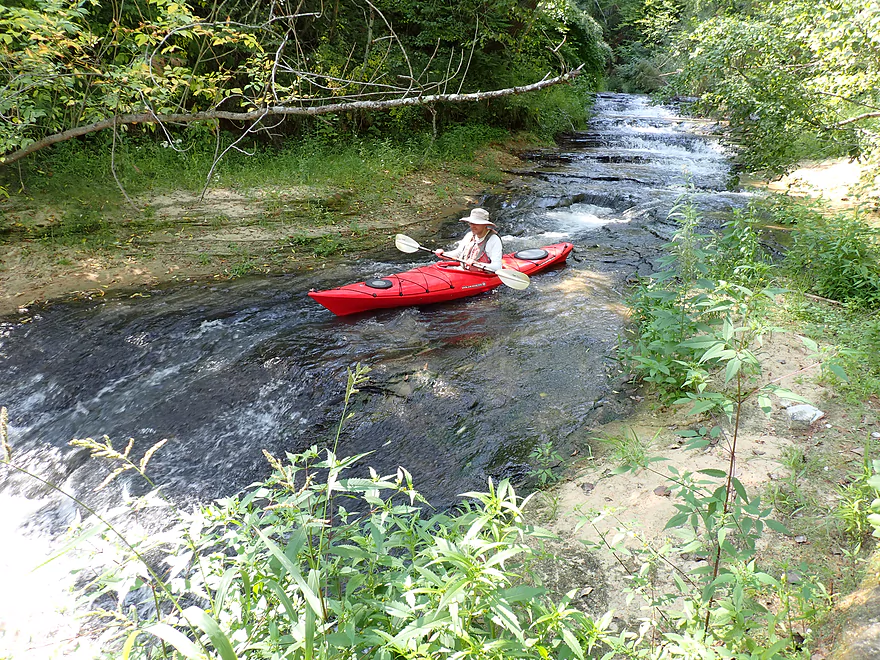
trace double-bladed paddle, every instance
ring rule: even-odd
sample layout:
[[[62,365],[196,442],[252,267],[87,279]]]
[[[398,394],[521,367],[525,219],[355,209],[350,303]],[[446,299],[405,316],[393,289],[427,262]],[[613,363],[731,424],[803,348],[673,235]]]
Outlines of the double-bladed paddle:
[[[493,273],[479,263],[473,263],[471,265],[484,271],[498,276],[502,283],[514,289],[521,290],[525,289],[529,286],[530,278],[524,273],[511,269],[501,269]],[[412,253],[422,250],[427,252],[434,253],[434,251],[421,245],[416,241],[410,237],[402,234],[397,234],[395,238],[395,245],[397,249],[405,253]],[[467,262],[461,259],[457,259],[443,255],[444,257],[458,261],[463,264]]]

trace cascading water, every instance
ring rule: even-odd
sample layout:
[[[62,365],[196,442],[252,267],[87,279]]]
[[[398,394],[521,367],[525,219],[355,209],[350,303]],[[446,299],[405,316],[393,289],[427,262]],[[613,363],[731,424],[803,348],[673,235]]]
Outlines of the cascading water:
[[[644,97],[599,94],[589,130],[563,136],[557,149],[532,155],[536,166],[505,194],[482,200],[501,230],[506,252],[566,240],[576,245],[568,266],[536,276],[526,291],[505,289],[448,304],[337,318],[304,295],[311,288],[324,288],[402,270],[429,259],[388,250],[353,263],[332,265],[318,274],[260,278],[153,291],[149,296],[47,306],[0,324],[0,405],[8,406],[14,460],[102,508],[145,486],[126,477],[99,495],[91,492],[108,470],[67,444],[73,438],[109,436],[120,449],[134,436],[137,456],[161,438],[169,441],[151,461],[149,472],[170,497],[186,503],[230,494],[269,474],[262,449],[277,455],[331,443],[341,412],[347,369],[359,361],[372,367],[370,384],[354,399],[354,416],[346,423],[338,449],[339,455],[372,452],[363,462],[386,474],[401,465],[411,471],[417,488],[436,506],[449,505],[460,492],[484,488],[488,477],[521,479],[528,473],[528,452],[541,441],[566,451],[588,445],[591,425],[626,413],[629,402],[614,354],[627,313],[621,299],[628,276],[648,273],[655,250],[676,228],[666,217],[678,197],[691,188],[693,200],[709,214],[745,203],[744,195],[724,191],[729,169],[725,154],[703,124],[681,118],[670,108],[651,106]],[[21,574],[27,559],[46,552],[78,510],[63,497],[5,469],[0,492],[0,528],[6,529],[0,560],[5,575]],[[7,582],[0,627],[19,650],[34,648],[53,597],[33,586],[60,580],[55,572],[27,578],[35,598],[14,597]],[[424,244],[449,245],[464,229],[451,217],[436,237],[416,236]]]

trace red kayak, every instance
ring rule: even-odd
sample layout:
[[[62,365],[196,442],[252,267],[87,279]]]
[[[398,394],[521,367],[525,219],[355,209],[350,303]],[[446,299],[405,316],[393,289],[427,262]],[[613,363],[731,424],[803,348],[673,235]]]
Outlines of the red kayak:
[[[496,288],[503,284],[497,275],[477,270],[465,270],[459,262],[448,262],[444,261],[410,270],[402,273],[321,291],[309,291],[309,296],[338,316],[348,315],[371,310],[444,302],[478,294]],[[502,267],[530,275],[565,261],[574,247],[571,243],[566,242],[504,255]]]

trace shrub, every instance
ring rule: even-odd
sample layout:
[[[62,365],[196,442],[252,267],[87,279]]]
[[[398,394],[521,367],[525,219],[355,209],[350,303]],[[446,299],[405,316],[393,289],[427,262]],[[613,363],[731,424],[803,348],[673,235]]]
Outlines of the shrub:
[[[217,651],[224,659],[278,657],[301,658],[386,658],[472,655],[482,658],[536,657],[583,658],[602,633],[592,620],[563,602],[553,604],[542,587],[526,581],[530,563],[538,554],[527,540],[543,535],[523,522],[522,501],[506,481],[484,493],[469,493],[457,512],[434,513],[415,505],[422,501],[405,470],[390,476],[351,477],[346,473],[359,458],[337,459],[329,450],[321,461],[315,448],[282,461],[266,454],[275,471],[270,479],[243,493],[180,517],[158,545],[135,545],[139,557],[161,553],[161,565],[172,566],[159,585],[138,557],[131,557],[119,572],[131,575],[133,564],[141,564],[138,579],[154,586],[147,601],[134,608],[131,593],[109,598],[104,625],[127,635],[130,658],[151,658],[160,639],[186,655],[200,647]],[[122,574],[102,574],[99,590],[125,579]]]
[[[829,218],[820,217],[810,224],[799,224],[794,233],[792,245],[787,255],[785,264],[790,275],[807,290],[821,296],[860,307],[874,309],[880,307],[880,246],[878,242],[878,230],[861,221],[857,215],[840,214]]]

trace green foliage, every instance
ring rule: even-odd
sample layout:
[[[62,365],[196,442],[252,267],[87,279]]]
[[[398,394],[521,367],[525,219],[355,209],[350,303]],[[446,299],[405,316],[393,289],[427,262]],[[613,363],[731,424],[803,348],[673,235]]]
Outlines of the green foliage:
[[[817,216],[810,224],[799,224],[794,231],[792,244],[786,255],[786,266],[789,272],[806,290],[827,298],[869,309],[877,309],[880,305],[880,246],[878,230],[861,221],[857,215],[839,214],[831,217]]]
[[[634,341],[621,352],[638,378],[653,385],[664,400],[690,401],[702,411],[720,408],[729,413],[730,401],[717,395],[703,394],[718,366],[725,367],[724,383],[740,376],[752,377],[757,373],[760,364],[749,346],[774,328],[761,324],[763,307],[771,302],[774,290],[767,287],[769,267],[751,224],[738,215],[715,237],[698,233],[701,217],[686,195],[671,211],[670,217],[679,221],[680,226],[671,242],[665,246],[658,270],[649,281],[636,288],[630,297],[634,323]]]
[[[770,284],[773,268],[771,261],[761,245],[758,236],[757,221],[750,214],[739,209],[734,209],[732,219],[726,223],[712,246],[714,250],[709,259],[709,271],[714,278],[747,286],[766,286]]]
[[[698,449],[724,441],[729,462],[726,470],[705,469],[693,474],[669,467],[676,511],[665,527],[676,539],[657,547],[647,541],[637,544],[624,542],[626,535],[611,536],[600,533],[602,545],[612,547],[623,565],[634,561],[639,568],[631,573],[632,590],[648,602],[670,657],[716,657],[714,649],[722,648],[732,657],[782,658],[797,644],[792,633],[797,625],[808,642],[809,623],[832,606],[830,597],[821,581],[779,578],[757,564],[756,548],[766,529],[787,534],[785,526],[770,517],[774,510],[784,514],[804,505],[798,485],[810,467],[802,454],[791,458],[791,471],[784,488],[772,483],[769,506],[750,494],[734,474],[743,405],[754,398],[769,416],[771,394],[801,402],[803,398],[759,379],[764,369],[758,352],[764,334],[779,330],[767,323],[765,309],[780,291],[766,287],[770,272],[750,220],[737,214],[716,238],[698,235],[699,216],[687,201],[676,208],[682,227],[668,246],[659,271],[635,296],[640,303],[636,340],[626,353],[636,373],[678,404],[688,404],[690,414],[722,420],[719,425],[679,433],[688,440],[686,449]],[[680,570],[669,558],[683,555],[694,556],[707,563],[689,571]],[[640,465],[652,472],[655,459],[640,457]],[[819,352],[817,344],[805,338],[808,349]],[[671,581],[676,591],[659,586]],[[617,470],[637,469],[638,462]],[[670,575],[658,578],[662,569]],[[753,289],[743,283],[765,287]]]
[[[640,631],[640,639],[653,639],[654,656],[636,642],[627,657],[710,658],[778,658],[797,657],[797,647],[810,642],[808,629],[832,609],[832,598],[823,584],[815,578],[789,580],[760,565],[756,557],[758,545],[767,532],[788,533],[785,527],[771,517],[772,510],[757,497],[750,497],[743,484],[725,470],[707,469],[692,473],[669,467],[669,482],[676,512],[665,524],[670,537],[657,543],[641,537],[637,531],[619,523],[611,532],[600,531],[600,523],[614,514],[607,512],[586,514],[578,525],[590,525],[599,540],[585,542],[591,549],[610,549],[618,563],[627,568],[629,579],[628,593],[645,601],[648,614]],[[714,430],[692,435],[698,447],[700,439],[713,435]],[[797,567],[804,576],[811,573],[809,566]]]
[[[568,598],[552,603],[544,589],[527,579],[530,563],[539,556],[534,541],[547,535],[525,524],[522,513],[524,504],[506,481],[484,493],[468,493],[457,511],[430,514],[403,467],[394,475],[348,476],[362,456],[338,460],[331,449],[314,448],[282,460],[265,453],[274,472],[266,482],[188,514],[177,510],[165,532],[131,544],[115,568],[98,576],[89,588],[89,598],[103,603],[98,611],[109,638],[125,639],[126,658],[155,657],[159,639],[185,657],[200,657],[202,650],[216,653],[225,660],[240,658],[464,657],[495,658],[536,657],[583,658],[603,636],[610,615],[598,623],[568,606]],[[343,413],[334,443],[338,440],[352,395],[367,376],[361,365],[349,373]],[[125,605],[143,583],[152,587],[152,609],[145,615]],[[148,555],[171,568],[161,578],[142,561]],[[88,525],[78,532],[82,538],[96,535]]]
[[[238,261],[231,266],[226,271],[231,278],[235,278],[242,277],[258,269],[258,266],[252,260],[245,258]]]
[[[609,81],[611,88],[627,92],[653,92],[666,84],[661,77],[664,60],[668,60],[667,50],[670,39],[691,14],[690,3],[676,0],[600,0],[590,5],[591,14],[602,26],[605,39],[612,47],[611,67]]]
[[[243,3],[212,5],[206,3],[141,0],[104,7],[97,3],[38,0],[20,6],[0,5],[0,117],[0,154],[10,154],[48,136],[102,122],[113,131],[113,145],[130,130],[128,125],[114,126],[109,119],[123,115],[193,114],[207,111],[249,112],[272,106],[318,106],[355,101],[376,101],[430,94],[480,91],[535,82],[547,74],[584,64],[584,78],[592,90],[602,73],[607,53],[598,24],[571,0],[547,0],[532,6],[513,0],[448,5],[388,0],[366,8],[353,3],[336,3],[331,11],[315,0],[301,3],[287,16],[284,8]],[[386,135],[424,129],[438,120],[441,126],[485,115],[485,107],[456,105],[427,108],[397,108],[390,116],[376,115],[366,108],[337,113],[325,119],[301,118],[279,130],[302,135],[313,130],[329,140],[344,135]],[[498,99],[483,119],[487,123],[516,127],[539,123],[539,110],[550,107],[552,100],[532,108]],[[259,122],[235,129],[237,139],[266,130]],[[173,142],[169,128],[148,123],[146,130]],[[211,119],[205,130],[218,131],[217,119]]]
[[[555,603],[535,578],[530,566],[543,556],[539,548],[547,533],[524,522],[522,501],[506,480],[484,492],[465,493],[458,508],[445,512],[433,512],[413,486],[409,473],[403,467],[389,477],[354,469],[363,456],[340,459],[334,454],[353,396],[367,379],[368,369],[359,364],[349,370],[340,422],[326,449],[316,447],[281,460],[264,451],[273,471],[270,477],[236,495],[186,513],[153,492],[132,501],[126,515],[136,518],[156,506],[164,521],[163,528],[129,539],[81,499],[73,500],[92,516],[72,531],[72,537],[61,554],[88,543],[101,561],[101,570],[89,572],[80,583],[82,599],[101,629],[105,652],[125,658],[185,657],[256,658],[414,658],[437,657],[585,659],[597,644],[607,638],[611,613],[596,621],[568,605],[572,594]],[[133,458],[133,440],[120,452],[107,437],[100,441],[89,439],[73,442],[115,465],[105,483],[132,469],[141,475],[161,442],[148,450],[138,463]],[[63,493],[61,489],[15,464],[7,444],[6,409],[0,407],[0,425],[6,466]]]
[[[643,439],[631,428],[628,433],[624,433],[620,435],[602,436],[597,438],[600,444],[607,447],[610,451],[611,460],[619,467],[636,468],[648,466],[651,450],[655,444],[656,438]]]
[[[786,227],[794,226],[800,224],[807,225],[816,222],[827,211],[821,199],[803,198],[797,198],[783,194],[772,194],[759,197],[749,203],[745,216],[749,222],[771,226],[776,225]]]
[[[779,463],[786,471],[780,475],[774,474],[766,488],[767,498],[778,515],[785,517],[788,521],[793,521],[798,513],[806,509],[813,509],[819,506],[814,493],[808,486],[816,480],[821,471],[820,459],[813,455],[808,455],[799,445],[789,445],[783,448]]]
[[[875,81],[880,77],[880,39],[876,27],[880,18],[880,6],[855,0],[801,0],[783,3],[761,0],[753,2],[670,0],[598,0],[590,9],[613,48],[609,85],[622,91],[655,93],[662,98],[698,97],[694,110],[726,121],[727,134],[738,148],[737,158],[743,170],[773,174],[785,172],[800,160],[842,156],[859,156],[875,166],[880,162],[878,134],[880,97]]]
[[[36,237],[43,242],[65,246],[76,246],[91,250],[96,250],[107,247],[116,241],[116,234],[106,223],[98,210],[83,205],[79,205],[65,212],[57,223],[53,223],[36,232]]]
[[[875,443],[869,438],[864,449],[864,456],[860,471],[849,475],[845,481],[837,486],[838,502],[834,511],[835,518],[839,521],[843,535],[854,547],[859,548],[874,531],[870,519],[872,512],[872,503],[876,496],[872,484],[877,482],[872,481],[876,472],[872,458]]]
[[[876,538],[880,538],[880,460],[873,460],[871,466],[872,474],[866,482],[867,486],[872,489],[874,497],[870,505],[870,512],[868,516],[868,521],[872,528],[872,535]]]
[[[491,159],[474,158],[492,142],[510,140],[510,132],[481,125],[465,125],[442,132],[435,141],[428,132],[389,138],[345,138],[329,144],[316,135],[278,146],[256,143],[248,145],[248,154],[232,150],[213,170],[210,184],[259,193],[259,201],[266,209],[265,221],[295,224],[294,230],[305,234],[310,225],[332,223],[340,214],[368,212],[390,194],[401,195],[400,179],[419,169],[429,172],[440,169],[496,183],[501,174]],[[6,171],[7,180],[34,201],[28,204],[59,210],[47,225],[23,223],[9,229],[9,233],[24,233],[25,237],[59,245],[99,249],[125,239],[124,232],[136,228],[147,230],[160,224],[149,206],[122,227],[107,222],[108,217],[131,214],[127,207],[122,209],[118,186],[110,168],[111,155],[99,135],[89,142],[71,141],[46,150],[22,162],[16,172]],[[115,155],[116,175],[130,197],[138,198],[151,191],[200,193],[212,168],[216,145],[213,137],[199,130],[182,131],[173,147],[142,136],[119,146]],[[225,132],[220,137],[220,146],[226,148],[235,138]],[[303,190],[313,198],[291,197],[287,189]],[[210,221],[218,227],[225,223],[219,216]],[[319,250],[328,255],[332,251],[328,245]]]
[[[521,522],[520,503],[507,483],[486,493],[467,494],[473,501],[459,513],[426,515],[411,503],[419,500],[405,470],[389,477],[356,478],[345,475],[355,460],[337,461],[332,454],[319,461],[314,451],[282,461],[268,457],[275,469],[272,478],[251,492],[206,508],[178,526],[163,548],[181,576],[169,585],[177,599],[198,594],[206,603],[200,611],[185,610],[178,626],[195,614],[196,640],[228,657],[262,657],[276,653],[292,657],[407,657],[470,652],[484,658],[530,657],[532,648],[542,648],[557,657],[583,657],[599,634],[582,613],[547,602],[542,588],[517,584],[534,553],[524,542],[528,532]],[[170,633],[170,624],[139,621],[138,628],[167,640],[182,652],[184,645]],[[151,643],[145,638],[133,648],[132,657],[147,657]],[[303,480],[326,471],[326,479]],[[233,549],[232,555],[213,548]],[[365,505],[367,513],[355,513]]]
[[[325,257],[342,251],[343,243],[338,238],[326,235],[316,236],[297,235],[290,238],[289,243],[297,250],[305,251],[316,257]]]
[[[790,3],[757,2],[696,22],[678,32],[674,65],[681,69],[672,76],[668,94],[701,94],[700,110],[727,118],[734,140],[743,148],[739,156],[745,168],[754,171],[781,172],[803,157],[818,158],[839,155],[862,155],[875,160],[877,90],[873,82],[880,71],[875,25],[880,15],[880,8],[851,0],[816,2],[801,1]]]
[[[507,137],[508,133],[502,129],[482,124],[455,125],[442,132],[430,147],[440,158],[451,161],[472,159],[476,149],[485,144]]]
[[[807,299],[790,303],[789,309],[796,320],[804,324],[804,332],[822,341],[825,346],[834,348],[836,352],[836,362],[842,372],[846,374],[845,380],[837,377],[834,381],[835,389],[854,401],[863,401],[873,395],[880,395],[880,355],[876,349],[880,342],[880,316],[875,312],[866,316],[863,310],[837,306],[822,306]]]
[[[553,472],[553,467],[557,466],[562,463],[562,456],[554,449],[552,441],[546,442],[537,444],[530,453],[530,458],[536,463],[536,467],[531,470],[531,474],[537,479],[540,488],[544,488],[558,481],[561,477]]]

